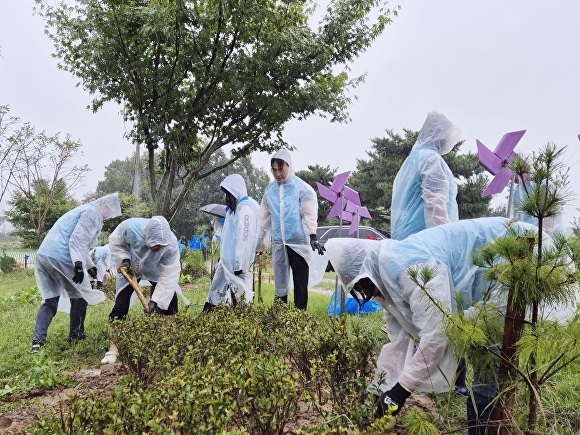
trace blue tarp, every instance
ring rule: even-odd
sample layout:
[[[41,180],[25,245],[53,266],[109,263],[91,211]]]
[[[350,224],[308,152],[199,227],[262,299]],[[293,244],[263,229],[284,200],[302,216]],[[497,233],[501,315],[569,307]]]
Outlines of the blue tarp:
[[[359,306],[358,302],[351,296],[347,296],[345,299],[345,313],[358,314],[366,314],[381,310],[382,308],[379,304],[373,301],[369,301]],[[335,291],[332,296],[326,312],[331,316],[337,316],[341,314],[340,299],[340,295],[341,287],[338,287]]]

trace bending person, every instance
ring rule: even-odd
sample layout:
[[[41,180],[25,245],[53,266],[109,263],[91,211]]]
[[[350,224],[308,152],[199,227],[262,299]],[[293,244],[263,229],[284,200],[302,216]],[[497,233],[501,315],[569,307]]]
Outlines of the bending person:
[[[121,222],[109,237],[109,243],[111,254],[115,261],[114,267],[117,271],[115,303],[109,315],[109,321],[125,318],[129,311],[134,291],[132,286],[119,271],[122,267],[135,276],[138,282],[142,279],[149,281],[152,286],[151,295],[146,313],[150,315],[154,312],[158,312],[164,315],[171,315],[178,312],[177,292],[182,296],[186,304],[190,303],[183,296],[179,284],[181,269],[178,241],[165,218],[161,216],[154,216],[150,218],[131,218]],[[118,357],[118,350],[115,344],[111,341],[109,349],[102,360],[101,364],[115,363]]]
[[[494,217],[459,221],[422,231],[401,241],[391,240],[374,241],[351,239],[331,239],[326,244],[328,256],[346,292],[354,291],[362,295],[364,300],[374,299],[386,310],[389,342],[383,346],[378,358],[375,378],[369,389],[378,389],[381,393],[376,402],[378,418],[390,408],[397,414],[411,393],[418,391],[438,393],[448,391],[452,386],[457,364],[457,357],[454,348],[445,335],[445,324],[441,311],[433,308],[431,298],[436,299],[448,312],[456,310],[454,294],[460,293],[464,311],[482,298],[481,290],[476,284],[479,268],[471,263],[471,256],[480,247],[496,238],[507,234],[508,218]],[[411,279],[408,272],[409,267],[420,268],[426,266],[434,269],[437,273],[429,283],[429,298],[425,295],[424,290]],[[486,391],[480,398],[474,388],[478,413],[485,408],[491,399]],[[519,230],[531,230],[537,234],[537,227],[525,223],[517,222],[512,224]],[[467,399],[468,407],[473,405],[472,400]]]
[[[85,338],[84,323],[88,304],[97,304],[105,299],[104,292],[92,289],[89,279],[85,279],[85,269],[91,277],[96,277],[96,269],[89,253],[96,244],[97,238],[101,231],[104,221],[121,215],[121,208],[117,194],[111,194],[75,208],[62,215],[48,232],[37,251],[35,272],[36,282],[43,300],[38,310],[32,342],[32,352],[37,352],[46,343],[48,328],[58,310],[70,313],[69,342]]]
[[[221,302],[231,302],[234,306],[237,301],[244,299],[248,302],[253,301],[253,273],[251,268],[254,261],[258,235],[257,217],[259,212],[259,205],[254,199],[248,196],[244,179],[238,174],[233,174],[226,177],[220,184],[221,188],[224,192],[226,204],[229,208],[227,212],[221,235],[220,260],[214,275],[203,311],[208,312]]]

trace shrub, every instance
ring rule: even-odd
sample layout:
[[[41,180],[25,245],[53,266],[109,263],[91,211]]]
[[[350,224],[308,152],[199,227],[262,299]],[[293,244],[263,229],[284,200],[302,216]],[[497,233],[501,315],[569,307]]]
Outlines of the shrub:
[[[209,272],[203,259],[201,250],[192,250],[186,249],[182,255],[182,271],[181,271],[183,275],[189,275],[191,279],[195,279],[200,278],[205,276],[209,276]]]
[[[13,271],[16,265],[16,261],[13,257],[9,256],[4,253],[2,257],[0,257],[0,270],[4,273],[9,273]]]
[[[348,433],[356,433],[367,428],[373,433],[378,428],[371,426],[373,411],[372,400],[365,401],[365,389],[372,371],[375,348],[368,332],[353,327],[347,318],[322,322],[308,313],[281,303],[268,307],[240,304],[234,308],[220,304],[213,312],[194,316],[186,311],[170,317],[133,315],[112,324],[112,337],[129,372],[117,386],[110,397],[77,398],[72,400],[70,411],[60,420],[47,417],[38,421],[33,429],[59,433],[230,433],[281,434],[295,431],[299,428],[307,433]],[[379,424],[384,428],[392,423],[386,420]]]

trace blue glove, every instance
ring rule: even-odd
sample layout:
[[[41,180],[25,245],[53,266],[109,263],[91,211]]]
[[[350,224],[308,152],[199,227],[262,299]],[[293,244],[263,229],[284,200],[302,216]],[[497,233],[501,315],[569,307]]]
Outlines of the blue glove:
[[[406,390],[397,382],[393,387],[393,388],[381,394],[376,400],[375,405],[377,408],[375,414],[375,418],[383,417],[386,413],[395,416],[399,413],[410,393]]]

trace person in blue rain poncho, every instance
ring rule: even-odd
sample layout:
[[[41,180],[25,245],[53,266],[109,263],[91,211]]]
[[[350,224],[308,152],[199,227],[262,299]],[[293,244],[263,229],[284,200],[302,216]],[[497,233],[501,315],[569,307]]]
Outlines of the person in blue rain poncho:
[[[248,302],[252,302],[254,293],[252,289],[253,280],[252,265],[254,261],[258,235],[258,222],[259,204],[252,198],[248,196],[245,181],[238,173],[227,176],[219,185],[224,192],[226,204],[228,208],[221,234],[220,259],[214,275],[203,311],[208,312],[221,302],[231,302],[233,306],[238,301],[244,300]]]
[[[181,291],[179,284],[179,279],[181,271],[180,256],[177,238],[171,230],[169,224],[163,216],[154,216],[150,218],[129,218],[118,225],[109,237],[109,246],[114,262],[113,268],[117,271],[116,276],[116,288],[115,303],[109,315],[109,320],[124,319],[128,313],[131,303],[134,298],[134,290],[119,270],[123,266],[139,280],[148,280],[152,285],[151,295],[147,310],[147,314],[158,312],[164,315],[171,315],[178,312],[177,293],[183,298],[186,304],[189,303]],[[118,349],[112,341],[101,363],[108,364],[116,362],[118,355]]]
[[[96,246],[97,238],[101,231],[104,221],[121,215],[121,208],[117,194],[111,194],[75,208],[61,216],[47,233],[36,254],[35,278],[43,301],[37,313],[32,343],[32,352],[36,352],[46,343],[49,326],[58,310],[70,313],[69,342],[85,338],[84,323],[88,304],[98,304],[106,298],[103,292],[92,288],[86,273],[96,278],[96,269],[90,255],[90,250]]]
[[[290,287],[290,277],[293,276],[294,296],[294,304],[296,308],[306,310],[308,301],[308,288],[322,280],[328,259],[324,256],[324,249],[318,242],[316,235],[318,212],[317,196],[313,188],[294,174],[291,156],[288,150],[283,149],[274,154],[271,159],[271,169],[275,179],[266,187],[261,204],[259,222],[260,232],[258,246],[259,251],[267,249],[271,237],[272,249],[272,259],[275,288],[275,297],[286,303]],[[319,255],[315,255],[313,251],[317,251]]]
[[[458,220],[458,208],[456,200],[457,188],[453,175],[442,156],[450,152],[460,138],[461,130],[456,127],[442,114],[433,111],[428,114],[415,143],[408,157],[404,161],[393,182],[391,208],[391,239],[401,240],[424,229]]]
[[[110,275],[109,273],[111,265],[111,259],[109,245],[107,244],[103,246],[98,246],[94,248],[91,252],[91,258],[93,259],[96,269],[96,275],[94,279],[96,282],[96,289],[102,289],[107,282]]]
[[[349,239],[330,239],[325,246],[330,260],[346,293],[353,291],[365,300],[373,299],[386,309],[389,341],[384,345],[378,358],[375,378],[368,391],[378,391],[376,416],[381,417],[389,408],[393,416],[397,414],[411,393],[418,391],[435,393],[447,391],[453,386],[458,360],[455,350],[446,337],[442,313],[433,307],[431,300],[409,275],[408,269],[428,266],[436,271],[436,276],[428,283],[429,295],[448,311],[457,311],[455,293],[460,294],[464,312],[468,316],[472,305],[483,297],[481,291],[485,283],[480,278],[480,268],[472,264],[471,257],[478,248],[507,233],[509,224],[519,232],[530,230],[537,235],[537,227],[526,223],[510,221],[506,218],[492,217],[457,221],[421,231],[401,241],[387,239],[380,241]],[[467,409],[471,424],[475,424],[476,416],[492,410],[487,405],[494,399],[495,391],[487,386],[477,387],[472,388],[476,406],[468,396]],[[503,304],[495,292],[498,307]]]

